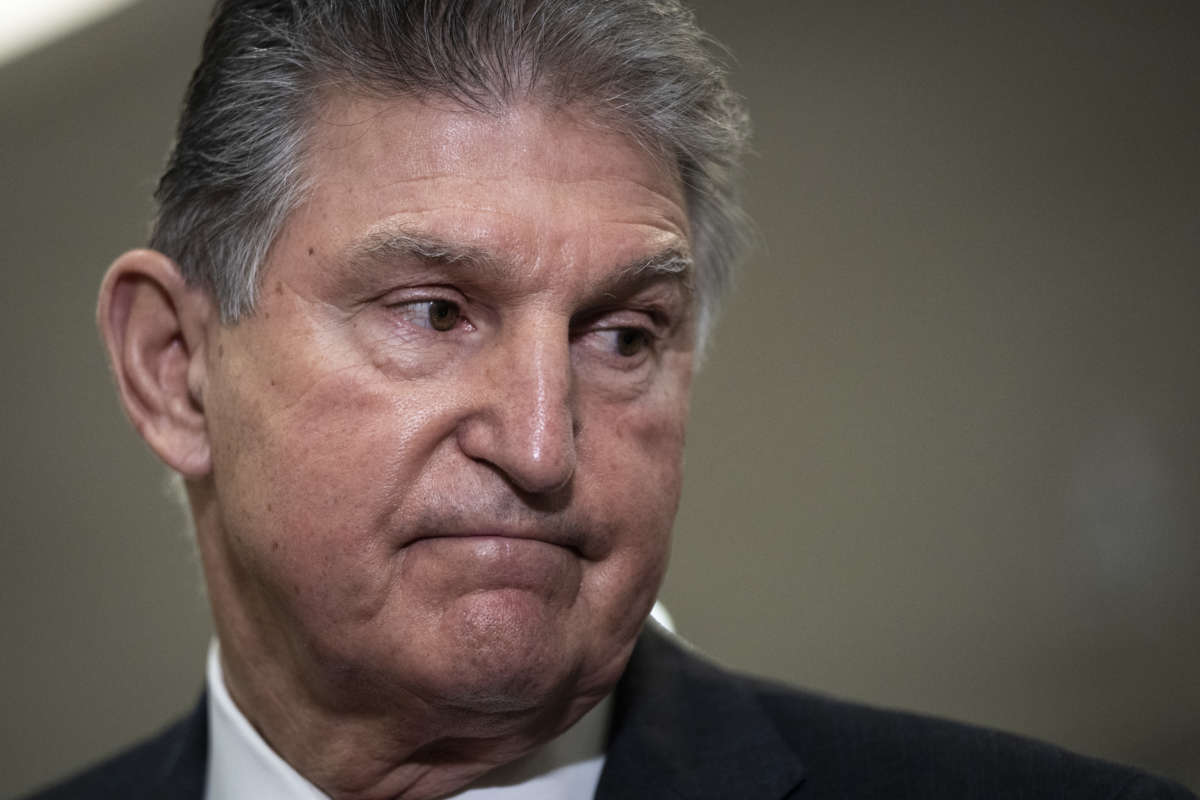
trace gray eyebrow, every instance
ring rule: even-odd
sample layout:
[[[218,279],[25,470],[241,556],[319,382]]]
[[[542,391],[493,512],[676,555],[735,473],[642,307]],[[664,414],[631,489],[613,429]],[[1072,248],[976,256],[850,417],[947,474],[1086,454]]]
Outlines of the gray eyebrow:
[[[644,275],[655,276],[675,275],[683,277],[685,283],[690,284],[692,271],[694,266],[692,258],[684,251],[674,248],[669,248],[628,265],[617,272],[620,276],[633,277]]]
[[[372,232],[352,247],[348,258],[351,264],[373,263],[378,264],[393,264],[404,259],[413,258],[448,265],[464,265],[495,273],[505,272],[505,265],[487,250],[468,244],[451,242],[429,234],[390,229]],[[622,285],[666,277],[676,278],[690,294],[693,289],[694,262],[685,250],[675,247],[668,248],[625,265],[615,270],[609,280],[603,281],[602,294],[613,294]]]
[[[640,287],[666,279],[677,285],[689,297],[694,297],[694,261],[687,252],[678,248],[672,247],[631,263],[613,273],[599,288],[598,296],[614,299],[638,291]]]
[[[651,275],[685,275],[692,270],[691,256],[673,247],[661,252],[636,261],[618,271],[624,275],[633,276],[646,274]]]
[[[424,260],[442,263],[466,263],[495,266],[495,259],[483,249],[468,245],[452,243],[432,236],[401,231],[388,230],[371,233],[354,247],[350,258],[355,261],[363,259],[380,262],[393,262],[400,259],[416,257]]]

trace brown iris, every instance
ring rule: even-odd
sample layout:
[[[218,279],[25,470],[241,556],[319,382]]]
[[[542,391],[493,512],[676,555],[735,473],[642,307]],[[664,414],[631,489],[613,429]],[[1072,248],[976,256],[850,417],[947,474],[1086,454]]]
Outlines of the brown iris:
[[[617,350],[620,355],[626,357],[630,357],[638,354],[647,343],[647,334],[642,330],[631,328],[619,330],[617,334]]]
[[[460,318],[460,311],[457,305],[449,301],[443,300],[433,300],[429,302],[428,313],[429,324],[434,330],[443,332],[452,330]]]

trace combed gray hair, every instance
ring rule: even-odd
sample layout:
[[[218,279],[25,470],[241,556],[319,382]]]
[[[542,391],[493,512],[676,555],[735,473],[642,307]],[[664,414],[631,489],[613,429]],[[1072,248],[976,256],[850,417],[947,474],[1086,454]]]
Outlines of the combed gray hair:
[[[701,350],[723,293],[748,240],[748,226],[740,206],[738,178],[749,125],[742,102],[728,87],[719,51],[678,0],[219,0],[185,100],[174,147],[155,196],[160,206],[149,244],[178,262],[187,280],[212,292],[224,321],[232,323],[254,311],[261,265],[287,217],[306,197],[304,158],[307,133],[321,99],[334,89],[375,96],[443,97],[484,113],[495,113],[526,97],[556,106],[582,106],[598,120],[631,136],[655,156],[672,159],[682,179],[691,227]]]

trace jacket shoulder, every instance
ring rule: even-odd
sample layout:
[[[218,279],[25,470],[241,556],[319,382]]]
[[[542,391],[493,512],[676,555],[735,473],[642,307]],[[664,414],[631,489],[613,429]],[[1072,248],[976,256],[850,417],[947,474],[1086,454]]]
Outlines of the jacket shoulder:
[[[875,797],[1036,798],[1071,800],[1088,797],[1106,800],[1196,800],[1196,796],[1183,787],[1132,768],[1076,754],[1056,746],[1020,736],[914,713],[883,709],[750,678],[745,679],[780,734],[802,756],[807,772],[807,791],[801,797],[845,796],[846,787],[854,787],[849,796]],[[820,791],[822,786],[839,787],[825,795]]]
[[[85,800],[105,798],[178,798],[182,800],[199,800],[203,794],[208,745],[207,734],[207,702],[202,697],[200,703],[186,716],[170,724],[156,734],[109,758],[30,796],[25,800]]]

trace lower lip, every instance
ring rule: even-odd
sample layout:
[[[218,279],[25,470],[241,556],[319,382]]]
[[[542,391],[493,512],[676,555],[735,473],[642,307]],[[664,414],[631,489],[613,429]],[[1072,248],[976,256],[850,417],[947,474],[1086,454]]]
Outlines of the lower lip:
[[[439,573],[442,579],[468,590],[507,589],[524,589],[540,591],[577,580],[580,568],[578,556],[573,550],[540,540],[488,535],[473,536],[432,537],[416,540],[407,547],[406,568]]]

